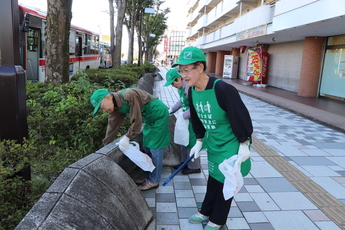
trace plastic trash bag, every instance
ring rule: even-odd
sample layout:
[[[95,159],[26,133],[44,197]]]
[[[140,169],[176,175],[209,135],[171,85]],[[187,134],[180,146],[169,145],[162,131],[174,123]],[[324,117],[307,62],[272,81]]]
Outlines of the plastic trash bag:
[[[189,142],[189,128],[188,130],[189,123],[189,119],[184,119],[183,116],[183,112],[181,111],[179,111],[177,115],[174,132],[174,143],[185,146],[188,146]]]
[[[234,196],[242,187],[244,182],[243,181],[243,177],[240,170],[240,165],[234,163],[237,161],[237,157],[238,155],[236,154],[230,158],[225,160],[220,164],[219,165],[219,170],[224,174],[225,178],[223,189],[223,195],[225,200],[227,200]]]
[[[140,145],[136,142],[130,142],[129,148],[128,149],[123,151],[124,154],[134,163],[143,170],[152,172],[155,168],[155,167],[152,162],[152,159],[146,154],[140,151],[139,146]]]

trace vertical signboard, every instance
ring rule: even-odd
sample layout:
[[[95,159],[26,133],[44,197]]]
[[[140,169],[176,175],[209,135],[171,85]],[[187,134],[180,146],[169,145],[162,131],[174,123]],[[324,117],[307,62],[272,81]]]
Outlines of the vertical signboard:
[[[259,46],[254,48],[252,48],[248,49],[247,66],[247,79],[245,79],[249,82],[257,83],[266,84],[267,80],[268,64],[268,60],[269,54],[266,52],[262,52]]]
[[[168,38],[167,35],[164,39],[164,52],[168,52]]]

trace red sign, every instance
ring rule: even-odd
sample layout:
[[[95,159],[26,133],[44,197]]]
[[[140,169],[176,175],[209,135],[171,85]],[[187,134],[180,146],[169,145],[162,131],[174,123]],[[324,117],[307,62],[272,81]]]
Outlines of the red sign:
[[[168,38],[167,35],[164,39],[164,52],[168,52]]]
[[[247,81],[251,82],[256,83],[266,84],[267,80],[268,64],[268,58],[269,54],[265,52],[261,52],[261,48],[252,48],[248,50],[247,71]]]

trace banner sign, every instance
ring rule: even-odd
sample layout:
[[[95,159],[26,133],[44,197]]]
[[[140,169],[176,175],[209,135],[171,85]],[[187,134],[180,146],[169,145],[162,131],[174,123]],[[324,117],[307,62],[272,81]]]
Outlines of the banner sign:
[[[267,24],[266,24],[256,27],[243,31],[240,32],[236,34],[236,39],[237,41],[251,38],[260,36],[268,34],[267,33]]]

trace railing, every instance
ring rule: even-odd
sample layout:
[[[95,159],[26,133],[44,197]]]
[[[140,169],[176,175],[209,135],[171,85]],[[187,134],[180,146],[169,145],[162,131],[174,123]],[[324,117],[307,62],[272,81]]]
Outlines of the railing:
[[[210,25],[212,23],[222,17],[228,13],[232,10],[239,6],[236,2],[238,1],[236,0],[228,0],[226,1],[221,1],[215,8],[210,11],[208,15],[208,19],[206,23],[206,26]]]
[[[254,27],[272,22],[273,18],[271,10],[271,6],[267,5],[263,5],[263,6],[258,7],[242,16],[235,19],[234,22],[219,29],[207,35],[205,39],[205,43],[212,42],[226,37],[231,36],[237,33]]]
[[[275,16],[285,13],[298,8],[305,5],[315,2],[319,1],[317,0],[300,0],[296,1],[286,0],[279,0],[275,5]]]

